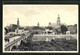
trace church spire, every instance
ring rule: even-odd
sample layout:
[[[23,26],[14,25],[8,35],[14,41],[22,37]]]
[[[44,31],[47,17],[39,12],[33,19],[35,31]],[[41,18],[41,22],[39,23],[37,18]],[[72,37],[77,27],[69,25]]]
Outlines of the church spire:
[[[58,19],[60,19],[59,14],[58,15]]]
[[[39,25],[39,21],[37,25],[39,28],[40,23]]]
[[[58,13],[57,24],[58,25],[60,25],[60,18]]]
[[[17,18],[17,25],[19,29],[19,18]]]
[[[59,13],[58,16],[59,18]]]

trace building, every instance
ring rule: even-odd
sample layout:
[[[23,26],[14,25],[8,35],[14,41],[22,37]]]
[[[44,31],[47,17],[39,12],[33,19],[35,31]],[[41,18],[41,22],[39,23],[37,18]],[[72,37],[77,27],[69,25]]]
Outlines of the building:
[[[77,32],[77,26],[73,25],[69,25],[68,27],[68,31],[70,31],[70,34],[76,34]]]
[[[68,30],[66,31],[68,31],[67,34],[70,32],[70,34],[76,34],[77,32],[77,24],[73,25],[66,25],[65,23],[61,23],[59,14],[57,20],[57,22],[55,23],[50,23],[50,21],[48,27],[52,27],[54,30],[52,31],[57,32],[57,34],[60,34],[61,32],[61,27],[63,24],[66,28],[67,27]],[[55,30],[56,30],[57,31],[55,31]]]
[[[19,18],[17,18],[17,29],[15,31],[15,35],[19,35],[24,34],[24,28],[22,27],[20,27],[19,20]]]
[[[33,32],[35,34],[43,34],[45,32],[45,28],[36,26],[34,26],[33,28],[32,26],[31,32]]]
[[[18,35],[23,34],[24,34],[24,28],[17,28],[15,31],[16,36],[18,33]]]
[[[53,28],[53,32],[54,32],[58,34],[62,33],[61,32],[61,25],[63,25],[63,23],[61,23],[60,16],[58,14],[57,21],[56,23],[49,23],[48,27],[52,27]]]
[[[48,26],[51,27],[56,28],[54,29],[60,28],[61,25],[67,25],[65,23],[61,23],[60,16],[58,14],[57,21],[56,23],[51,23],[50,21]]]
[[[50,21],[48,26],[51,27],[52,27],[56,28],[61,26],[61,23],[59,15],[58,14],[57,21],[56,23],[50,23]]]
[[[26,34],[30,32],[30,27],[25,27],[24,30],[25,35]]]

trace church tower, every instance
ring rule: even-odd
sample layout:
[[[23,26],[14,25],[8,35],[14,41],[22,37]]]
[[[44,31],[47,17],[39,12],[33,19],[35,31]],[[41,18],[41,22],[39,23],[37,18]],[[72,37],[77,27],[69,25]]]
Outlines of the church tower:
[[[60,21],[61,23],[60,19],[59,14],[57,20],[57,25],[61,26],[60,25]]]
[[[17,18],[17,25],[19,29],[19,18]]]
[[[17,34],[20,26],[19,25],[19,18],[17,18],[17,27],[16,32]]]
[[[40,23],[39,25],[39,21],[37,25],[39,28]]]

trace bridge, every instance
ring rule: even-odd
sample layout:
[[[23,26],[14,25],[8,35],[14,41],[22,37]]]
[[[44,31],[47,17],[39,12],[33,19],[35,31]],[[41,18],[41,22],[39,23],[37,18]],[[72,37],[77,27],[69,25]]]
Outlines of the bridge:
[[[14,46],[18,47],[20,44],[22,39],[23,41],[26,37],[27,40],[27,37],[31,35],[31,33],[26,34],[28,35],[22,36],[19,38],[5,45],[5,51],[11,51]]]

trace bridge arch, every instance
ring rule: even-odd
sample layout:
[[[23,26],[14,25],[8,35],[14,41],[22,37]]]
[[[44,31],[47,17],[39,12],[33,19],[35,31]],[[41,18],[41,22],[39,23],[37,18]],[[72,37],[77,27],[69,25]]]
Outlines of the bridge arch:
[[[13,49],[17,49],[20,44],[21,44],[21,40],[17,42],[11,46],[10,47],[11,52],[12,50]]]
[[[11,49],[11,51],[15,51],[13,50],[17,49],[17,46],[14,45]]]

